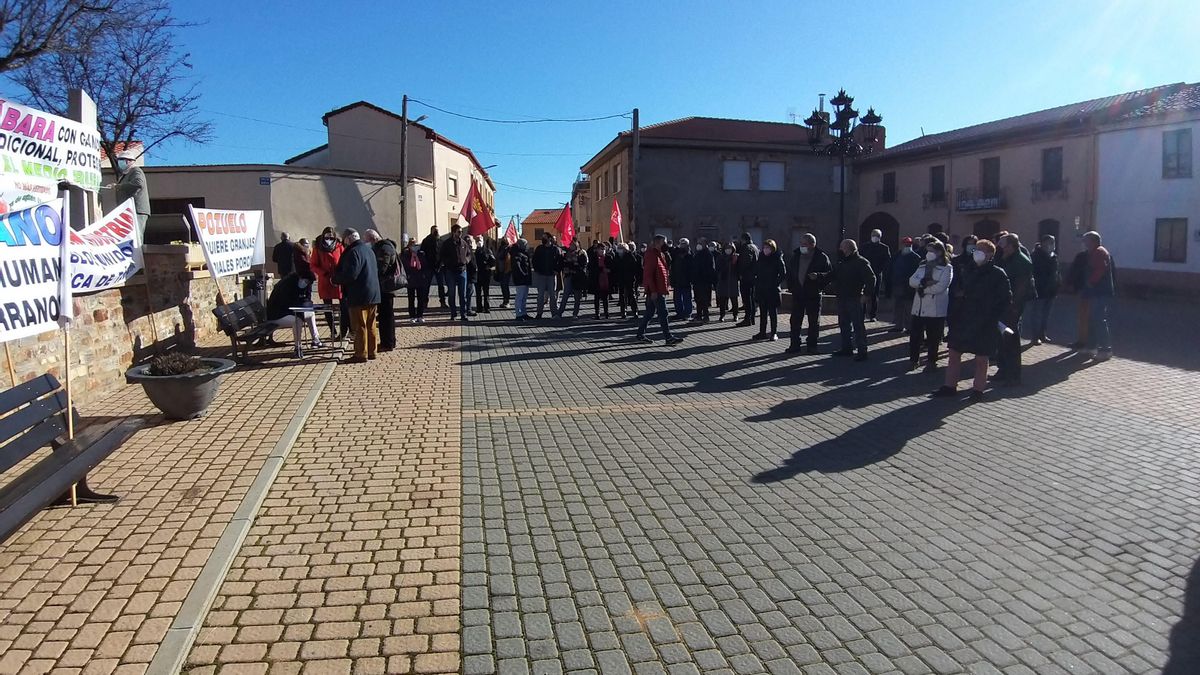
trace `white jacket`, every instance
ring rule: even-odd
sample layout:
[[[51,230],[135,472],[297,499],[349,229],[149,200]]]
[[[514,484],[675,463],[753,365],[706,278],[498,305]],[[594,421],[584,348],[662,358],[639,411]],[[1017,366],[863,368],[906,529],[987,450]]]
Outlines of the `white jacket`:
[[[933,284],[925,288],[923,296],[919,293],[913,297],[912,306],[912,315],[922,317],[946,317],[948,312],[949,296],[949,290],[953,276],[953,268],[949,265],[935,265],[932,274]],[[918,290],[921,286],[925,275],[928,262],[924,260],[909,280],[910,287]]]

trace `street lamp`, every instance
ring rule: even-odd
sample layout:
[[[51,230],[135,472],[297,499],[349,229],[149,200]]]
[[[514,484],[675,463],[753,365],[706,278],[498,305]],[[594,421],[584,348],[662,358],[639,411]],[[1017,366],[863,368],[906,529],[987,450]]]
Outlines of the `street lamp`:
[[[852,107],[854,99],[843,88],[829,101],[834,107],[833,122],[829,121],[828,114],[815,109],[805,123],[808,127],[809,144],[815,152],[840,159],[839,186],[839,242],[845,239],[845,186],[846,158],[870,154],[877,143],[882,117],[871,108],[860,120],[859,112]]]

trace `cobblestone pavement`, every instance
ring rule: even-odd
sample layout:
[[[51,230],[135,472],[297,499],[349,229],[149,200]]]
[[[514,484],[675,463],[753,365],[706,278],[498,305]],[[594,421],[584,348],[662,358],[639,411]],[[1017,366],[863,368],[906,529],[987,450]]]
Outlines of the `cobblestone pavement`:
[[[460,383],[457,353],[445,349],[411,350],[413,344],[457,345],[458,328],[443,326],[400,330],[398,350],[365,365],[338,365],[276,480],[216,600],[188,660],[189,673],[315,673],[321,675],[383,673],[457,673],[460,669]]]
[[[160,416],[130,439],[90,475],[91,486],[122,496],[117,504],[44,511],[0,547],[0,673],[144,673],[171,622],[273,445],[294,413],[299,400],[276,400],[277,391],[307,391],[317,378],[320,362],[312,360],[289,368],[238,369],[223,378],[220,395],[204,418],[186,422],[163,423]],[[139,387],[123,387],[103,403],[81,409],[85,423],[111,415],[155,414]]]
[[[465,672],[770,673],[1148,673],[1200,673],[1200,531],[1197,464],[1200,374],[1121,358],[1094,366],[1054,345],[1027,350],[1024,387],[994,391],[983,404],[926,399],[941,375],[903,374],[907,348],[873,324],[870,362],[781,354],[786,342],[750,343],[751,330],[718,323],[689,329],[680,347],[633,345],[631,327],[583,321],[574,324],[481,322],[467,329],[458,350],[463,366],[463,651]]]

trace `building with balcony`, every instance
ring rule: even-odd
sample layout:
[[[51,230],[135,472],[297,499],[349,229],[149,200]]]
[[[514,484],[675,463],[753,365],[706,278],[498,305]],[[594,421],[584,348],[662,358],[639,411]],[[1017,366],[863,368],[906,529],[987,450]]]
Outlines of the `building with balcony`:
[[[895,248],[901,237],[944,230],[955,244],[968,234],[989,237],[1002,230],[1014,232],[1027,242],[1044,234],[1073,237],[1097,226],[1097,148],[1099,129],[1187,87],[1181,83],[1119,94],[917,138],[854,161],[858,188],[858,227],[848,230],[848,235],[865,238],[873,228],[883,231],[884,241]]]
[[[838,198],[834,178],[838,160],[814,153],[809,146],[807,128],[796,124],[698,117],[690,117],[640,128],[640,158],[637,169],[636,208],[630,201],[630,169],[632,162],[632,138],[630,132],[622,132],[581,167],[592,195],[587,220],[595,227],[586,240],[607,239],[613,200],[619,204],[623,217],[622,240],[648,241],[656,233],[671,239],[682,237],[728,240],[748,231],[757,243],[772,237],[787,251],[799,244],[800,234],[811,230],[824,245],[831,245],[838,232]],[[846,195],[847,223],[853,223],[857,200]]]

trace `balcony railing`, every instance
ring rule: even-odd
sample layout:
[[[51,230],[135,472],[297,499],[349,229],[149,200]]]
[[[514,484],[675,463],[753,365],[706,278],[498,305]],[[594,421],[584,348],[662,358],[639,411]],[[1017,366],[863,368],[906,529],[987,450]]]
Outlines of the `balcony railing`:
[[[898,201],[897,196],[897,192],[894,188],[893,190],[876,190],[876,204],[894,203]]]
[[[977,188],[959,188],[956,192],[956,206],[958,211],[995,211],[1007,209],[1007,203],[1006,188],[1001,187],[996,190],[985,190]]]
[[[1045,189],[1043,182],[1034,180],[1031,184],[1032,200],[1034,202],[1054,200],[1065,200],[1069,198],[1069,180],[1063,177],[1058,186],[1051,189]]]
[[[945,208],[948,196],[946,192],[942,191],[943,192],[929,193],[925,193],[922,195],[923,207],[924,209],[939,208]]]

